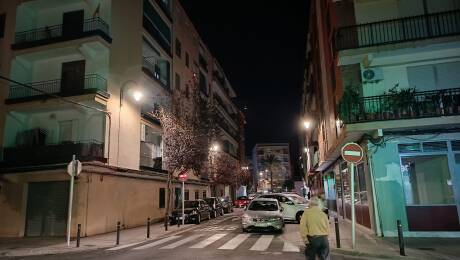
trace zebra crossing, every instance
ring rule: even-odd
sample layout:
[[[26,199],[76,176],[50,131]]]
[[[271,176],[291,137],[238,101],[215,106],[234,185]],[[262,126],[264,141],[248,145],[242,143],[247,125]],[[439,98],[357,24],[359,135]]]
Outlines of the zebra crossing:
[[[119,246],[106,250],[113,251],[129,248],[132,250],[143,250],[151,248],[157,248],[160,250],[172,250],[178,248],[185,248],[196,249],[213,248],[219,250],[235,250],[244,245],[250,246],[249,250],[262,252],[265,251],[270,251],[270,248],[276,240],[278,244],[280,241],[283,245],[281,251],[284,252],[300,252],[300,248],[292,243],[279,237],[272,235],[249,234],[217,233],[206,238],[207,234],[199,233],[201,234],[193,234],[188,236],[182,235],[175,235],[163,238],[140,245],[142,242]],[[212,246],[215,244],[221,244],[225,243],[220,246]]]

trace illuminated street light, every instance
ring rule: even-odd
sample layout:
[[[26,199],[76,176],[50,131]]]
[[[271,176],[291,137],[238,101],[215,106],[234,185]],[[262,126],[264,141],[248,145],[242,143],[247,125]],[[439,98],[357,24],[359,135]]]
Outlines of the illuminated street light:
[[[304,153],[308,153],[309,149],[306,147],[304,147]]]
[[[305,128],[305,129],[309,129],[311,124],[311,122],[306,120],[302,122],[304,123],[303,124]]]
[[[143,98],[143,93],[141,91],[135,90],[137,91],[134,91],[132,95],[135,101],[138,102]]]
[[[216,143],[212,145],[211,150],[215,152],[216,150],[217,152],[220,148],[218,144]]]

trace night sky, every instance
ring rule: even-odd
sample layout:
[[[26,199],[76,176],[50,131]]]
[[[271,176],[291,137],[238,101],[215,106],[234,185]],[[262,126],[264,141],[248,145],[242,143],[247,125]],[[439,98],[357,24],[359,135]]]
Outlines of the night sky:
[[[208,0],[195,1],[191,0],[180,0],[183,6],[203,39],[213,54],[219,61],[238,96],[236,101],[242,109],[246,104],[246,150],[248,155],[256,143],[269,142],[289,142],[294,146],[292,150],[297,150],[301,93],[305,57],[308,5],[308,0],[273,1],[259,0],[228,0],[224,1]],[[295,159],[296,154],[290,155]]]

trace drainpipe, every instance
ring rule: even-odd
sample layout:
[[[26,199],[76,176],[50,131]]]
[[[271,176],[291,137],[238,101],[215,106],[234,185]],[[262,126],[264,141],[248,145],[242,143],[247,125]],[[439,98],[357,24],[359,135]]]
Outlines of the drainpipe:
[[[368,162],[369,174],[370,175],[372,192],[373,206],[375,225],[377,227],[375,227],[377,235],[383,237],[383,232],[381,224],[379,215],[380,215],[379,211],[379,207],[377,203],[377,192],[375,188],[374,177],[373,170],[372,155],[369,155],[369,152],[367,158]]]

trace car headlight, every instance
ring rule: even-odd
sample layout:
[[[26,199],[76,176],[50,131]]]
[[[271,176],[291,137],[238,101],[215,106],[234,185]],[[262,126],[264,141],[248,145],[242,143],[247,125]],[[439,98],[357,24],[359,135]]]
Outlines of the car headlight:
[[[192,210],[191,214],[193,215],[198,214],[197,210]]]
[[[247,222],[251,221],[251,217],[245,214],[242,216],[242,220],[245,222]]]

